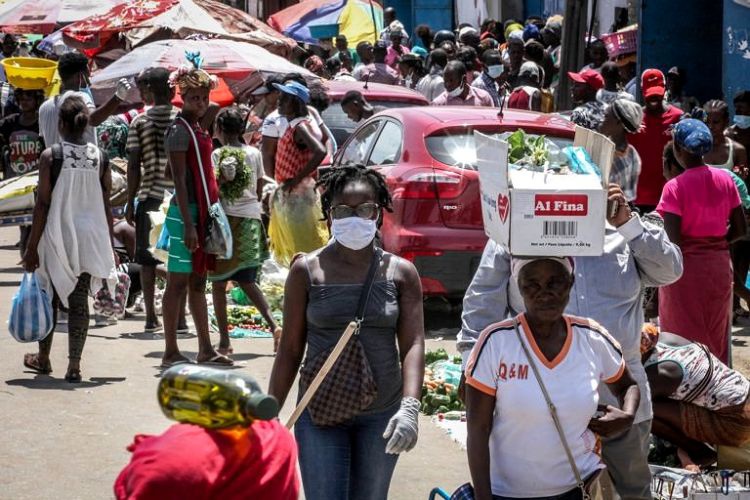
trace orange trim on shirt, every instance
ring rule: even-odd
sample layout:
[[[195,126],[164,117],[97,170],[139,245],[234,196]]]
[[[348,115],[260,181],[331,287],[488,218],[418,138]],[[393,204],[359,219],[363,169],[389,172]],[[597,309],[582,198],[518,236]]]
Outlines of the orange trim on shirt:
[[[471,373],[472,373],[480,352],[492,333],[499,328],[506,328],[513,325],[513,320],[506,320],[492,324],[485,328],[480,335],[474,347],[473,347],[466,365],[466,373],[467,379]]]
[[[604,327],[593,319],[574,316],[570,316],[569,318],[573,326],[580,326],[595,331],[604,337],[618,350],[622,353],[622,347],[618,340],[613,337]]]
[[[553,369],[564,360],[571,348],[573,337],[573,333],[570,318],[564,315],[564,317],[566,324],[567,336],[564,344],[561,350],[553,360],[548,360],[539,347],[535,339],[527,322],[525,314],[519,316],[526,337],[533,351],[539,360],[549,369]]]
[[[469,385],[483,393],[494,398],[496,397],[496,389],[495,389],[482,383],[473,377],[467,376],[465,382]]]
[[[623,375],[625,370],[626,364],[624,360],[623,360],[617,373],[611,377],[603,381],[605,382],[603,383],[610,384],[617,382]]]

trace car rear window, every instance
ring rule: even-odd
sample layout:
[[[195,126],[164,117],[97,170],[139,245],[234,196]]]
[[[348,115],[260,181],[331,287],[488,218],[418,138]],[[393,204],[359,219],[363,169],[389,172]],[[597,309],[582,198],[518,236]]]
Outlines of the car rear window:
[[[321,114],[324,122],[332,132],[338,146],[341,147],[343,144],[356,129],[360,125],[348,119],[339,102],[334,102]],[[403,107],[414,106],[415,104],[406,102],[394,101],[368,100],[369,103],[374,106],[380,106],[388,108],[399,108]]]
[[[477,159],[473,131],[463,130],[459,132],[430,136],[425,139],[427,150],[434,159],[448,165],[475,170]],[[526,135],[533,138],[544,135],[548,145],[551,143],[559,149],[572,145],[572,139],[542,134],[530,134]],[[503,139],[507,138],[512,132],[493,133],[481,131],[486,134],[493,137]]]

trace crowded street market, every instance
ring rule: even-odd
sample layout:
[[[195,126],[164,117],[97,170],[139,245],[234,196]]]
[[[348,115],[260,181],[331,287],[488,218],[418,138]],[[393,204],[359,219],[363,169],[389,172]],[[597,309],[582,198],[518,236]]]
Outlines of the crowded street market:
[[[727,0],[450,0],[0,0],[0,307],[9,335],[0,336],[0,412],[5,424],[0,499],[259,500],[587,500],[750,499],[750,163],[750,1]]]

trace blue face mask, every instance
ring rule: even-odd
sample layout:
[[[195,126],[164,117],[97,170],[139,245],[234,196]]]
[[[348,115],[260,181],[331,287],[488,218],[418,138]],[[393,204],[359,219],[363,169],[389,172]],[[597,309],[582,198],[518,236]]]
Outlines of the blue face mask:
[[[738,128],[743,129],[750,129],[750,115],[735,115],[734,118],[734,122],[737,126]]]
[[[502,65],[493,65],[487,67],[487,73],[491,78],[495,79],[501,76],[504,72],[504,66]]]
[[[86,78],[81,78],[79,85],[80,86],[79,91],[89,96],[93,103],[93,96],[90,85],[89,80]]]

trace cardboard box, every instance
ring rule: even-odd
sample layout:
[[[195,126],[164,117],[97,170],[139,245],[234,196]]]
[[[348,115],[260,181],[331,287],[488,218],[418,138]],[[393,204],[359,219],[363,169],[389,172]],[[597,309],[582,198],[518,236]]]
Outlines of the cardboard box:
[[[601,170],[603,181],[594,175],[559,174],[510,169],[508,161],[508,143],[474,131],[477,153],[481,201],[485,231],[489,237],[508,248],[512,254],[520,256],[597,256],[603,254],[607,198],[607,181],[615,146],[607,137],[577,126],[573,145],[584,147]]]

